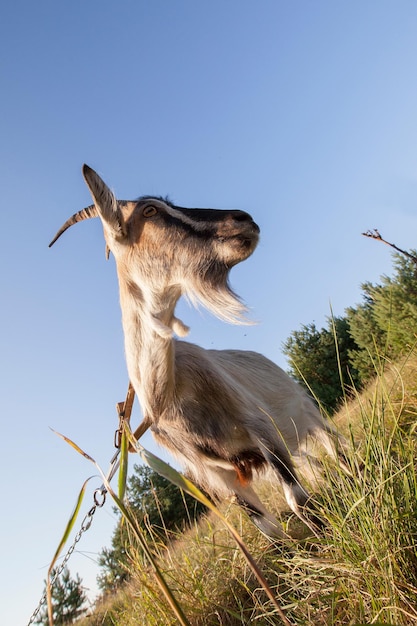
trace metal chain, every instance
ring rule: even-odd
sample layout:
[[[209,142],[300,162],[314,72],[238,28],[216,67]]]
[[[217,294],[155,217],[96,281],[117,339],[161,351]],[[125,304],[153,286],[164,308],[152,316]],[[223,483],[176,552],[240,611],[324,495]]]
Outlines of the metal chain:
[[[50,582],[51,586],[53,586],[58,578],[61,574],[75,549],[82,536],[91,526],[96,509],[101,507],[105,504],[107,491],[105,487],[103,486],[98,489],[96,489],[93,495],[94,504],[87,513],[81,523],[79,530],[75,536],[72,544],[68,549],[60,565],[56,570],[53,577]],[[47,595],[45,591],[40,600],[38,605],[32,614],[28,622],[28,626],[32,625],[43,605],[46,603]]]
[[[68,549],[60,565],[56,570],[53,577],[50,582],[51,588],[63,571],[82,536],[91,526],[96,509],[104,506],[106,499],[107,489],[104,483],[99,488],[95,490],[93,496],[94,504],[85,516],[75,537],[72,544]],[[110,462],[110,467],[105,480],[108,485],[119,468],[119,460],[121,435],[123,427],[123,421],[129,422],[135,394],[133,387],[130,382],[125,402],[118,403],[116,406],[119,417],[119,427],[115,434],[115,447],[119,448],[113,456]],[[31,626],[48,598],[45,591],[29,620],[27,626]]]

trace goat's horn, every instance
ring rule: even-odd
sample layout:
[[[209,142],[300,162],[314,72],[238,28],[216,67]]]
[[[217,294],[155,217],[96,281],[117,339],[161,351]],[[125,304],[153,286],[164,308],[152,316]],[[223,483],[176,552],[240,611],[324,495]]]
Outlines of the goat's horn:
[[[95,217],[98,217],[99,215],[95,205],[91,205],[76,213],[66,221],[56,234],[55,236],[49,245],[50,248],[64,232],[71,226],[78,222]]]

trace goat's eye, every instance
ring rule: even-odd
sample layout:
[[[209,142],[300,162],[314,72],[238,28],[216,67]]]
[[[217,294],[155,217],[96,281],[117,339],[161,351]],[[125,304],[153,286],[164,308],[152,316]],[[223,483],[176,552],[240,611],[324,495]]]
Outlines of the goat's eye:
[[[155,206],[149,206],[143,209],[143,216],[147,218],[150,217],[154,216],[157,212],[157,210]]]

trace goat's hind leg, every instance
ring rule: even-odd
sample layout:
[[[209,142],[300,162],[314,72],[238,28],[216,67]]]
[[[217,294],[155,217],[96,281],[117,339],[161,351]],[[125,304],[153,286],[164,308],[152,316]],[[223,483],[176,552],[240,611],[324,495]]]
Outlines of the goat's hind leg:
[[[270,539],[282,539],[287,537],[278,521],[265,507],[249,483],[241,480],[237,474],[236,469],[230,462],[226,461],[222,462],[218,458],[210,462],[210,459],[206,466],[206,470],[210,467],[211,479],[211,484],[223,485],[219,490],[225,493],[224,488],[230,494],[234,494],[237,502],[245,511],[260,531]]]
[[[262,533],[270,539],[282,539],[288,537],[283,530],[281,525],[278,521],[264,506],[256,493],[252,487],[240,485],[235,490],[235,495],[237,502],[245,511],[253,522]]]
[[[284,452],[275,450],[266,452],[266,456],[278,477],[282,486],[286,500],[292,511],[311,531],[318,538],[318,530],[323,526],[323,522],[315,515],[313,506],[309,503],[310,497],[308,493],[302,486],[298,479],[292,462],[287,452]],[[308,517],[305,511],[308,510]]]

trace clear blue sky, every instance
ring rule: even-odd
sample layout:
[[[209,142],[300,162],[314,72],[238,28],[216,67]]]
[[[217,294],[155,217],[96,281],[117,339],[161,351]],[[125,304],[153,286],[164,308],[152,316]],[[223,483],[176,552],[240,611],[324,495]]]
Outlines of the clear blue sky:
[[[403,248],[417,247],[417,4],[413,1],[286,2],[282,0],[193,2],[183,0],[125,1],[74,0],[70,2],[14,0],[0,7],[1,84],[0,135],[2,227],[0,231],[1,315],[2,507],[1,525],[0,622],[12,626],[26,624],[41,595],[47,566],[56,548],[83,480],[95,469],[49,430],[49,426],[68,435],[107,468],[116,424],[115,402],[123,399],[127,385],[114,261],[105,262],[101,227],[97,220],[76,226],[50,251],[46,245],[65,218],[91,202],[80,172],[83,161],[98,170],[121,198],[133,198],[143,194],[166,194],[180,205],[243,209],[251,212],[261,228],[262,239],[253,257],[232,271],[232,284],[251,308],[257,327],[231,327],[181,304],[181,315],[192,329],[189,339],[206,347],[256,349],[286,367],[280,348],[291,331],[313,321],[323,326],[331,304],[336,315],[360,300],[360,284],[392,271],[390,249],[360,236],[362,231],[374,227]],[[71,573],[78,572],[94,596],[97,552],[110,542],[115,517],[110,503],[101,511],[70,562]],[[83,513],[91,506],[91,490],[101,482],[96,479],[87,493]],[[157,451],[147,435],[145,445]]]

